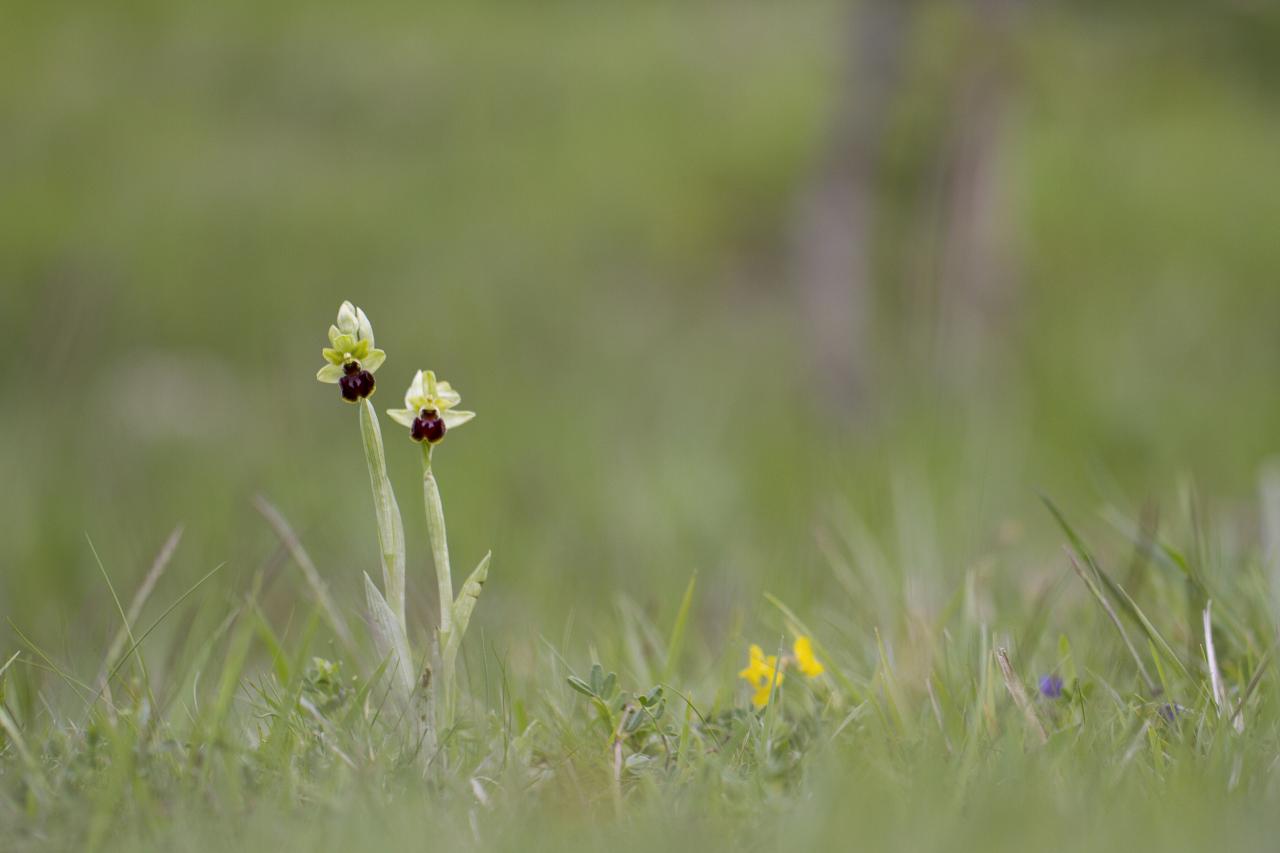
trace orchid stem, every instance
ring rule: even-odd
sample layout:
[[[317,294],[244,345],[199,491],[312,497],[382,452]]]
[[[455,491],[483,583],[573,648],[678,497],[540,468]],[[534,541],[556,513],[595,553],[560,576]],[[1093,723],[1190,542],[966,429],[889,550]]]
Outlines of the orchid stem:
[[[368,398],[360,401],[360,426],[371,483],[378,529],[380,550],[386,600],[399,625],[401,632],[407,634],[405,611],[405,546],[403,524],[393,490],[388,477],[382,436],[376,413]]]
[[[441,728],[447,727],[451,716],[454,679],[453,659],[444,652],[449,646],[453,627],[453,608],[454,604],[451,571],[442,501],[431,465],[432,445],[424,441],[422,447],[423,477],[423,488],[426,519],[439,591],[440,621],[438,636],[438,643],[441,654],[441,667],[440,682],[441,694],[440,711],[443,716]]]

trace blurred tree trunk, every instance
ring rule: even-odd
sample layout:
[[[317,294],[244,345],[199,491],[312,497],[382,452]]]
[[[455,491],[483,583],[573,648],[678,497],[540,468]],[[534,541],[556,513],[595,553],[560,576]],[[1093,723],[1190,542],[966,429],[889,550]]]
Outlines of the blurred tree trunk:
[[[934,284],[938,295],[938,366],[944,383],[961,390],[983,375],[993,358],[999,358],[999,343],[1005,335],[1016,294],[1016,277],[1012,262],[1005,164],[1006,122],[1015,82],[1010,59],[1011,21],[1018,0],[972,0],[973,21],[954,101],[957,105],[945,145],[940,152],[940,187],[936,201],[938,253]]]
[[[910,0],[861,0],[850,6],[844,38],[848,48],[827,139],[815,173],[801,192],[792,235],[792,274],[806,323],[814,371],[822,398],[842,413],[856,412],[866,395],[869,371],[872,292],[870,252],[874,210],[876,163],[886,119],[898,82],[902,53],[909,31],[915,3]]]
[[[831,126],[814,174],[800,192],[792,241],[792,274],[804,315],[814,373],[821,395],[838,413],[855,414],[867,401],[871,371],[874,298],[872,260],[877,201],[877,172],[886,124],[897,94],[905,51],[923,9],[915,0],[859,0],[850,5],[845,33],[846,59],[831,112]],[[937,185],[925,200],[933,250],[922,252],[929,301],[905,319],[908,329],[927,327],[933,313],[933,355],[941,381],[954,388],[967,388],[997,356],[1016,297],[1016,275],[1012,262],[1004,164],[1006,121],[1016,82],[1010,48],[1015,13],[1022,0],[969,0],[957,67],[939,101],[948,112],[940,140],[926,156],[936,164]]]

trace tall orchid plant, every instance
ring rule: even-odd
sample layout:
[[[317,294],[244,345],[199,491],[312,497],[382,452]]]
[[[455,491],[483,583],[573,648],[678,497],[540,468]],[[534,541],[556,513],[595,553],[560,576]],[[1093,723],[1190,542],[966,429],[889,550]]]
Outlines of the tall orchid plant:
[[[451,727],[456,707],[456,661],[461,642],[487,576],[491,554],[486,554],[454,597],[443,505],[431,464],[433,451],[450,431],[474,419],[474,413],[457,409],[462,398],[446,381],[438,380],[433,371],[417,371],[404,397],[405,408],[388,410],[388,416],[409,429],[411,439],[422,444],[422,478],[426,521],[438,587],[441,617],[436,636],[440,673],[433,681],[429,664],[416,671],[405,613],[405,544],[403,522],[387,471],[383,440],[377,414],[369,399],[377,387],[373,374],[385,362],[385,352],[375,348],[373,330],[363,310],[344,301],[329,332],[330,345],[321,351],[326,363],[317,373],[318,381],[338,385],[342,399],[359,407],[360,428],[371,482],[379,539],[384,592],[364,573],[366,599],[378,654],[386,661],[396,695],[419,727],[421,738],[433,743],[435,732]],[[427,708],[429,700],[434,706],[434,718]]]

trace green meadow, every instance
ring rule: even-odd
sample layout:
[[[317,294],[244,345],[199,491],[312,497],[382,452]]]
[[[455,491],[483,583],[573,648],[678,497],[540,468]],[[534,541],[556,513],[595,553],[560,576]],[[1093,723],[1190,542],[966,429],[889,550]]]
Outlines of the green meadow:
[[[0,392],[0,850],[1134,850],[1266,849],[1280,827],[1280,143],[1280,16],[1268,3],[1024,2],[388,3],[9,3],[0,20]],[[327,363],[332,381],[371,367],[369,387],[315,381]]]

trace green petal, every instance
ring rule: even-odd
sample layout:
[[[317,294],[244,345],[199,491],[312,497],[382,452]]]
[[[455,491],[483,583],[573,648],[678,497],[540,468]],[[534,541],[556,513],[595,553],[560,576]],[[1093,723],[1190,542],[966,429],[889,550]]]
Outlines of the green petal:
[[[466,423],[475,417],[475,412],[456,410],[447,410],[440,414],[447,429],[453,429]]]
[[[339,333],[331,342],[333,348],[341,352],[350,352],[355,349],[356,343],[353,337],[348,334]]]
[[[361,364],[364,369],[374,373],[385,361],[385,352],[378,349],[370,349],[367,355],[361,359]]]
[[[405,404],[407,408],[414,408],[416,400],[420,399],[424,396],[423,381],[423,371],[418,370],[405,394]]]
[[[416,412],[406,409],[390,409],[385,412],[392,420],[406,427],[411,427],[416,417]]]
[[[440,408],[448,408],[457,405],[461,402],[461,395],[453,389],[448,381],[439,381],[436,385],[436,397],[444,404]]]
[[[334,348],[337,348],[337,341],[342,333],[335,325],[330,325],[328,332],[328,337],[331,344]]]
[[[336,324],[340,331],[353,336],[358,332],[359,324],[355,309],[350,301],[344,301],[340,307],[338,312]]]
[[[358,332],[360,340],[367,341],[371,348],[374,343],[374,337],[370,322],[362,309],[356,307],[356,314],[358,322]]]
[[[328,348],[324,348],[321,353],[325,359],[333,365],[341,367],[344,361],[342,353],[336,349]]]
[[[343,370],[341,366],[336,364],[327,364],[317,371],[316,378],[321,382],[329,384],[337,384],[343,375]]]

